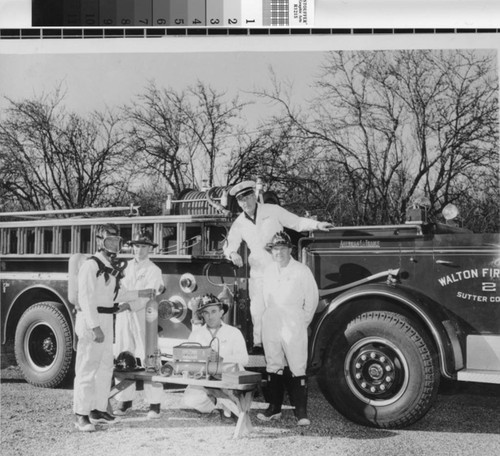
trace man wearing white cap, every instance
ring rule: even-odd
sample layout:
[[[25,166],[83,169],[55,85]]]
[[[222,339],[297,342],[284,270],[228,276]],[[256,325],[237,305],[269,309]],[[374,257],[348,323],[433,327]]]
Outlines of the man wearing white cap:
[[[277,205],[257,202],[256,185],[254,181],[244,181],[230,188],[229,194],[235,197],[243,211],[236,219],[230,229],[224,251],[226,257],[239,267],[243,266],[242,256],[237,252],[242,241],[245,241],[250,251],[248,260],[250,268],[249,290],[250,298],[250,310],[253,326],[253,354],[262,354],[262,315],[264,311],[264,302],[262,292],[263,271],[272,261],[272,257],[265,247],[271,241],[274,234],[287,228],[300,232],[318,230],[327,231],[333,227],[332,223],[318,221],[298,216]]]

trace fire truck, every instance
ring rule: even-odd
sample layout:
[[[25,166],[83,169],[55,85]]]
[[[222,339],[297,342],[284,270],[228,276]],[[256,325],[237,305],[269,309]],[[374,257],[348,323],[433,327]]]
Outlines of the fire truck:
[[[435,400],[441,380],[500,383],[500,234],[474,234],[455,223],[456,211],[452,206],[445,208],[443,221],[428,220],[426,204],[414,204],[404,224],[385,226],[357,226],[337,227],[328,232],[292,233],[296,243],[296,256],[312,270],[320,291],[320,300],[315,317],[309,328],[309,374],[315,377],[327,401],[348,419],[363,425],[382,428],[405,428],[424,416]],[[175,345],[186,340],[191,330],[190,300],[205,293],[213,293],[231,305],[225,317],[227,322],[241,329],[250,348],[252,330],[248,294],[249,267],[236,268],[222,256],[222,248],[229,229],[238,211],[237,203],[227,196],[227,188],[216,188],[200,191],[187,190],[175,199],[168,197],[162,216],[140,216],[135,208],[111,208],[112,215],[104,215],[102,209],[85,209],[52,213],[38,212],[2,214],[12,219],[0,223],[0,271],[2,343],[13,340],[17,362],[28,382],[41,387],[57,387],[72,378],[74,309],[68,300],[68,261],[76,253],[92,254],[98,225],[111,222],[120,226],[122,238],[128,239],[145,227],[151,231],[158,246],[150,257],[163,271],[166,291],[156,299],[170,305],[158,322],[158,350],[167,357]],[[249,251],[243,243],[240,252],[245,260]],[[132,253],[124,251],[122,256],[129,259]],[[119,215],[119,209],[130,213]],[[270,201],[279,202],[269,194]],[[30,220],[18,221],[28,215]]]

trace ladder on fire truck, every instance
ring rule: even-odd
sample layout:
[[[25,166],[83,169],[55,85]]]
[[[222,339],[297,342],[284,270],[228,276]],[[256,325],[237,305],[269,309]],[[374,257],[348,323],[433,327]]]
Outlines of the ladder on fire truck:
[[[129,211],[128,216],[138,216],[140,206],[130,204],[132,205],[119,207],[99,208],[85,208],[63,209],[28,211],[0,212],[0,217],[34,218],[36,216],[56,215],[71,214],[86,214],[95,213],[114,212]]]

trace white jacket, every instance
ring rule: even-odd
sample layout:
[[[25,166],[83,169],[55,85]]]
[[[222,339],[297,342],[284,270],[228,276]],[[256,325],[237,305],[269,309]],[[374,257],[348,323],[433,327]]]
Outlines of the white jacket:
[[[131,310],[118,313],[116,317],[115,329],[116,333],[115,337],[114,352],[115,356],[124,351],[131,351],[134,355],[142,360],[145,358],[145,330],[146,326],[145,313],[145,307],[150,298],[138,298],[129,302]],[[126,289],[155,289],[158,293],[162,290],[164,286],[162,274],[160,268],[154,264],[151,260],[147,259],[139,263],[134,258],[128,262],[122,281],[122,287]]]
[[[227,243],[224,249],[225,256],[229,258],[231,253],[238,250],[242,241],[246,242],[250,250],[249,263],[251,269],[250,273],[251,277],[262,277],[265,267],[272,263],[272,258],[269,252],[265,251],[265,246],[272,241],[273,236],[284,228],[292,229],[298,232],[316,230],[320,222],[310,219],[298,216],[277,205],[271,204],[261,204],[257,203],[255,222],[253,221],[243,212],[236,218],[230,229],[227,239]]]
[[[242,370],[244,366],[248,364],[248,354],[244,338],[240,330],[232,326],[226,324],[222,322],[221,326],[215,335],[215,338],[205,324],[193,330],[188,339],[189,342],[195,342],[205,346],[210,346],[219,353],[223,359],[223,363],[233,363],[238,364],[239,369]]]

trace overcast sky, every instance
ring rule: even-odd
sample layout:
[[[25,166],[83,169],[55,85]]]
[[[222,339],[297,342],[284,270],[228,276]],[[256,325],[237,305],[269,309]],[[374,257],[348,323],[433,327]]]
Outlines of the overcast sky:
[[[238,90],[251,91],[270,87],[270,67],[272,66],[279,79],[286,79],[293,83],[294,93],[298,100],[312,96],[311,87],[323,56],[323,52],[244,52],[206,53],[121,54],[58,54],[2,55],[0,70],[0,88],[2,95],[17,100],[36,97],[43,93],[51,93],[59,83],[66,91],[65,103],[68,108],[82,113],[92,110],[102,110],[105,106],[114,107],[129,103],[133,97],[143,90],[149,80],[155,80],[158,86],[181,90],[199,80],[220,91],[227,91],[232,97]],[[5,108],[6,102],[2,96],[0,108]]]
[[[0,109],[5,107],[4,95],[16,100],[39,95],[43,92],[52,92],[57,85],[62,83],[67,92],[66,105],[81,112],[126,104],[135,95],[142,91],[148,80],[155,80],[159,86],[181,89],[200,80],[216,89],[235,93],[238,89],[248,91],[269,87],[269,66],[273,67],[279,79],[288,78],[294,83],[294,95],[299,99],[311,96],[310,89],[325,51],[330,49],[463,48],[475,48],[500,49],[500,34],[475,34],[445,35],[386,36],[316,36],[230,37],[142,39],[18,40],[0,40]]]

